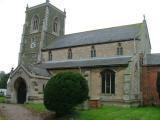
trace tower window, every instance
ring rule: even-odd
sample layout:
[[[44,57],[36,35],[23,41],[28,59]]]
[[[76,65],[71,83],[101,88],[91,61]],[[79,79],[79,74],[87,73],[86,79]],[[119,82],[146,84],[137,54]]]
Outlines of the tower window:
[[[96,52],[95,47],[96,46],[92,45],[91,50],[91,57],[96,57]]]
[[[123,46],[122,48],[121,43],[118,43],[117,51],[117,55],[123,55]]]
[[[32,25],[31,23],[32,31],[38,31],[39,27],[39,20],[38,16],[34,16],[32,19]]]
[[[48,53],[48,60],[51,61],[52,61],[52,52],[50,50]]]
[[[59,34],[59,25],[60,27],[58,17],[56,17],[53,21],[53,32]]]
[[[102,83],[102,93],[107,94],[105,93],[110,94],[114,94],[115,92],[115,72],[111,70],[106,70],[101,73]]]
[[[68,59],[72,59],[72,49],[70,47],[68,50]]]

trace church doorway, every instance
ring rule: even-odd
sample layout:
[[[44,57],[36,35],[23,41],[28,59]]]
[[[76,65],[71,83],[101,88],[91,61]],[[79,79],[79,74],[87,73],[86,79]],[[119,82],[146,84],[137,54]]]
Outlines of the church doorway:
[[[20,104],[24,104],[26,101],[27,87],[24,79],[20,78],[19,77],[15,83],[15,87],[16,93],[17,97],[16,95],[17,99],[17,103]]]

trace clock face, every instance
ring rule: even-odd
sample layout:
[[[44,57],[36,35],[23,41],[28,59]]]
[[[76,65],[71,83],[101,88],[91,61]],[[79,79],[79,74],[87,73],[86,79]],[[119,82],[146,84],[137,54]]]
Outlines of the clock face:
[[[38,37],[37,36],[33,36],[31,39],[31,41],[30,48],[34,48],[38,46],[37,45]]]
[[[31,48],[35,48],[36,46],[36,42],[32,42],[31,44]]]

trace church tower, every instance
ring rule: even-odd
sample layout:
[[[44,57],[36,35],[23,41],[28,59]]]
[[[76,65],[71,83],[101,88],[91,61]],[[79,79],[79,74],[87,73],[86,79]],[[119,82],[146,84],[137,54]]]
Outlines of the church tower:
[[[17,64],[33,64],[40,63],[42,60],[42,56],[41,49],[42,49],[49,45],[56,37],[64,35],[65,29],[65,19],[66,13],[57,8],[51,4],[50,5],[49,0],[46,0],[46,2],[42,4],[35,6],[29,8],[27,4],[26,10],[26,14],[25,23],[23,27],[23,31],[22,36],[20,48],[19,59],[19,63]]]

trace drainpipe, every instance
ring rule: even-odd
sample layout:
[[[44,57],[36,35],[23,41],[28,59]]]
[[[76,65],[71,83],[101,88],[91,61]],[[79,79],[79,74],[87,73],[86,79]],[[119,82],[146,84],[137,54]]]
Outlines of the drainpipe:
[[[136,54],[136,47],[135,36],[134,39],[134,54]]]
[[[82,72],[81,67],[79,65],[78,69],[79,68],[80,75]]]

